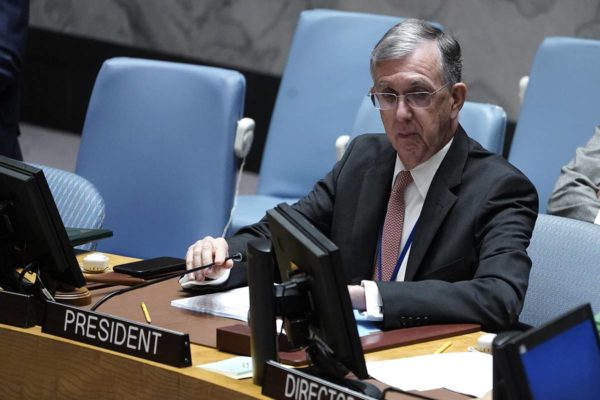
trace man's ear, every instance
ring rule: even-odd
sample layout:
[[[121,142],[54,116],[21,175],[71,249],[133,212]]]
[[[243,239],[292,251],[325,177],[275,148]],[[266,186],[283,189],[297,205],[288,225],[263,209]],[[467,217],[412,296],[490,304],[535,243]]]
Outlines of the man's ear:
[[[458,114],[464,104],[466,99],[467,89],[466,83],[460,82],[453,85],[452,90],[451,96],[453,100],[451,108],[451,115],[453,119],[458,118]]]

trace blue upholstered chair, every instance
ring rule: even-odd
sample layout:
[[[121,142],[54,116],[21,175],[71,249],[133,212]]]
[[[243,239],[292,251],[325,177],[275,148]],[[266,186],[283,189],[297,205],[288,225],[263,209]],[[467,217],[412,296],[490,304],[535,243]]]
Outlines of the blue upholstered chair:
[[[113,231],[114,237],[99,242],[98,250],[142,258],[158,256],[184,256],[188,246],[205,235],[221,235],[228,218],[232,204],[236,165],[234,153],[234,139],[237,122],[242,116],[246,79],[238,72],[219,68],[160,61],[124,58],[106,60],[99,72],[88,107],[75,172],[92,181],[106,201],[106,216],[104,227]]]
[[[585,144],[593,133],[594,126],[600,124],[600,109],[598,99],[600,91],[600,74],[597,69],[600,64],[600,41],[585,39],[561,37],[549,37],[542,42],[536,54],[529,74],[529,78],[508,159],[528,176],[537,188],[540,201],[540,212],[545,212],[548,201],[560,172],[560,168],[574,157],[576,148]]]
[[[335,141],[339,135],[349,132],[362,97],[372,85],[369,67],[370,51],[388,29],[404,18],[333,10],[315,9],[302,12],[293,39],[272,116],[262,160],[256,196],[239,196],[230,233],[234,232],[242,226],[258,221],[268,209],[283,201],[293,202],[308,193],[316,181],[325,175],[335,163]]]
[[[36,167],[42,169],[47,181],[63,223],[65,227],[98,229],[102,227],[105,216],[105,203],[102,197],[96,188],[86,179],[74,173],[67,171],[43,165],[31,164]],[[96,247],[96,243],[90,243],[78,246],[79,249],[88,250],[92,250]]]
[[[555,216],[539,214],[528,251],[533,263],[523,310],[519,320],[527,325],[538,326],[583,303],[591,303],[594,313],[600,312],[600,265],[599,260],[600,226],[591,223]]]
[[[501,154],[506,130],[507,116],[505,112],[501,107],[492,104],[472,102],[466,101],[459,114],[459,121],[468,134],[485,148],[490,151]],[[383,133],[384,130],[380,115],[380,111],[374,108],[369,97],[366,95],[361,104],[351,131],[351,137],[365,133]]]

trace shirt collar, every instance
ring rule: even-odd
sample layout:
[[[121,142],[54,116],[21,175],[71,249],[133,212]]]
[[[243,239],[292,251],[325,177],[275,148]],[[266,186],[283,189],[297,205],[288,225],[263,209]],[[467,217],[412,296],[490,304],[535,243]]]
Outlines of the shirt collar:
[[[427,160],[424,162],[418,165],[410,171],[417,190],[423,199],[425,198],[434,176],[448,151],[454,139],[453,137],[445,146]],[[392,186],[396,175],[405,169],[402,162],[396,153],[396,161],[394,171],[394,179],[392,179]]]

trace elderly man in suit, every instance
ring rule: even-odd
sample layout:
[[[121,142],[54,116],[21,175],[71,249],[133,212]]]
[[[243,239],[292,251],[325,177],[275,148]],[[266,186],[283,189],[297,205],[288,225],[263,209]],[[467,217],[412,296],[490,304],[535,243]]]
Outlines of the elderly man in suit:
[[[22,160],[21,150],[17,138],[19,134],[20,84],[22,66],[24,54],[29,13],[29,0],[1,0],[0,5],[0,154],[16,159]]]
[[[339,247],[353,306],[364,312],[372,319],[382,319],[384,329],[426,324],[460,322],[481,323],[486,330],[500,330],[516,325],[526,292],[531,262],[526,252],[537,215],[537,193],[529,180],[504,159],[485,150],[467,135],[458,122],[458,116],[466,97],[467,87],[462,81],[462,60],[460,46],[454,38],[421,20],[408,19],[389,30],[374,48],[371,57],[372,88],[371,93],[374,106],[380,110],[386,134],[361,135],[351,143],[344,156],[307,196],[293,206]],[[270,238],[268,222],[264,219],[227,239],[206,237],[190,246],[187,253],[187,269],[215,261],[216,266],[188,278],[215,284],[232,284],[243,276],[243,266],[225,260],[226,255],[245,250],[245,243],[254,238]]]

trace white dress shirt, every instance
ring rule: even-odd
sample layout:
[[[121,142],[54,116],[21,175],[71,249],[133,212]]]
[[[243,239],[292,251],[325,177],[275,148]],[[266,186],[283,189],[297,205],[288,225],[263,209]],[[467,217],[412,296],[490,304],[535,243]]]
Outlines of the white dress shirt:
[[[405,198],[405,208],[403,228],[403,232],[400,245],[400,250],[403,249],[411,232],[415,226],[419,217],[428,191],[434,176],[450,147],[453,140],[452,138],[444,147],[423,163],[410,170],[413,180],[407,187],[404,194]],[[382,300],[377,286],[374,281],[364,280],[361,284],[365,288],[366,304],[366,311],[362,314],[370,320],[383,320]],[[403,281],[405,276],[407,263],[410,253],[410,246],[402,262],[400,269],[397,275],[396,281]],[[395,165],[393,178],[391,184],[392,186],[397,175],[404,170],[403,163],[397,155]]]

